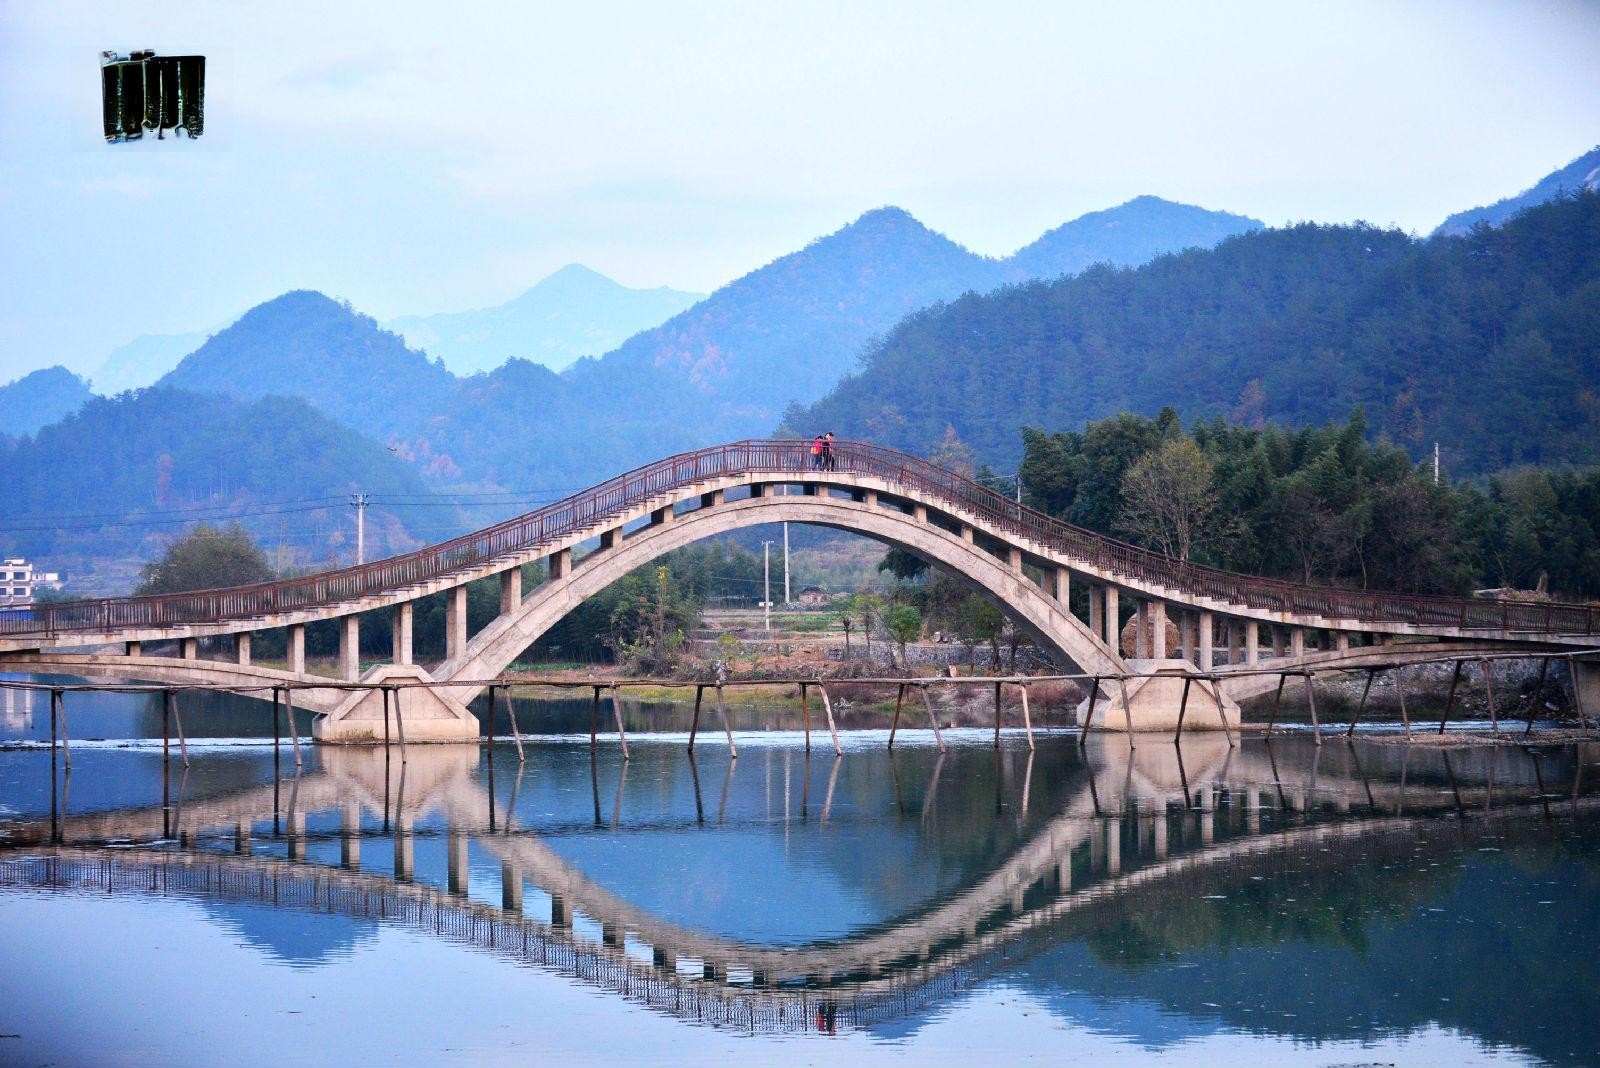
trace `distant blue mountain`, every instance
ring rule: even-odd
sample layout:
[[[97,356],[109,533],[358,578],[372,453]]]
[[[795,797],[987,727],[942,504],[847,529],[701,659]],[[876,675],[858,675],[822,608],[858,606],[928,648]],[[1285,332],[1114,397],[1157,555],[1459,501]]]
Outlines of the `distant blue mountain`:
[[[94,396],[87,383],[64,367],[54,366],[33,372],[17,380],[0,387],[0,434],[19,436],[29,435],[75,411]]]
[[[384,325],[405,337],[408,343],[441,360],[454,374],[467,375],[493,370],[510,358],[521,358],[560,371],[580,357],[608,352],[637,332],[654,327],[701,300],[704,295],[666,288],[640,289],[628,288],[582,265],[571,263],[505,304],[478,310],[396,318]]]
[[[1563,167],[1548,175],[1532,187],[1514,196],[1504,198],[1488,206],[1475,208],[1451,215],[1434,231],[1435,235],[1465,235],[1478,223],[1498,225],[1521,211],[1546,202],[1563,193],[1600,189],[1600,145]]]

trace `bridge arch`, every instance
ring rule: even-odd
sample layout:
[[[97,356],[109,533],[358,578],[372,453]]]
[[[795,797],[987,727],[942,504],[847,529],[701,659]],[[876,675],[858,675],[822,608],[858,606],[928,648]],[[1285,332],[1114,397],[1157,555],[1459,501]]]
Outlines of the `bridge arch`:
[[[493,678],[563,617],[616,580],[672,550],[711,537],[754,526],[783,522],[809,523],[857,533],[906,550],[943,567],[1008,610],[1039,645],[1091,672],[1110,673],[1124,669],[1116,653],[1060,602],[1029,579],[1024,572],[981,548],[976,542],[908,513],[872,501],[820,494],[777,497],[757,496],[678,514],[671,520],[647,525],[572,566],[570,572],[540,585],[466,644],[464,654],[441,664],[434,674],[438,680]],[[460,698],[466,701],[478,691],[463,689]]]

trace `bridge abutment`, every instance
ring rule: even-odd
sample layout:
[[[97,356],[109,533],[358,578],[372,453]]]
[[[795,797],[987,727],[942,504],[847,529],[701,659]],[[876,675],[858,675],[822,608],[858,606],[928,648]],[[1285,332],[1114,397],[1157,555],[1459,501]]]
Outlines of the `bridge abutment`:
[[[1103,680],[1090,723],[1087,698],[1077,706],[1077,722],[1095,732],[1106,731],[1127,732],[1130,720],[1134,731],[1175,731],[1181,724],[1184,731],[1224,730],[1224,716],[1227,728],[1236,728],[1240,721],[1240,706],[1223,690],[1221,696],[1223,718],[1217,715],[1217,682],[1199,677],[1192,662],[1175,659],[1132,659],[1127,662],[1130,671],[1152,673],[1144,677],[1127,679],[1125,687],[1118,679]],[[1188,699],[1184,704],[1185,678],[1188,682]],[[1124,710],[1124,691],[1127,695],[1128,714]]]

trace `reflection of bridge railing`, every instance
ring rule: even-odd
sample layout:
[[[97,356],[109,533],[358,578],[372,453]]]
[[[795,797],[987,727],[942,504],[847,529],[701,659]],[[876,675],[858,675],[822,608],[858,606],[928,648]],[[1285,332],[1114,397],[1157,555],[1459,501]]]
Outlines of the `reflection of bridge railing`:
[[[525,552],[576,534],[666,494],[722,477],[787,475],[796,480],[827,482],[829,472],[814,471],[807,441],[741,441],[668,457],[521,516],[439,544],[364,565],[254,585],[187,593],[63,602],[38,606],[31,619],[0,619],[0,634],[213,623],[335,604],[426,582],[508,555]],[[1318,587],[1243,575],[1179,561],[1066,523],[1017,503],[973,481],[908,454],[863,443],[842,442],[835,445],[838,471],[874,478],[977,517],[995,533],[1025,539],[1100,572],[1165,587],[1176,593],[1256,609],[1355,621],[1533,633],[1600,634],[1600,609],[1575,604],[1532,604]]]

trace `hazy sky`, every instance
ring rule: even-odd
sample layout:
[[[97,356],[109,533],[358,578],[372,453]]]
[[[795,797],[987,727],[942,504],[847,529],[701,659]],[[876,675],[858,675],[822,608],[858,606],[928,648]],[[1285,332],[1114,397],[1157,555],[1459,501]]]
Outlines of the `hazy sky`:
[[[567,262],[580,261],[628,284],[710,290],[878,206],[894,203],[979,253],[1003,255],[1067,219],[1147,193],[1281,222],[1366,220],[1426,233],[1448,213],[1516,192],[1600,142],[1600,2],[1144,4],[1122,2],[479,4],[463,0],[233,4],[0,0],[0,231],[6,272],[0,294],[0,382],[54,362],[91,372],[112,348],[138,335],[208,329],[291,287],[321,288],[380,318],[500,303]],[[207,132],[200,140],[107,146],[100,134],[97,54],[143,48],[208,56]]]

